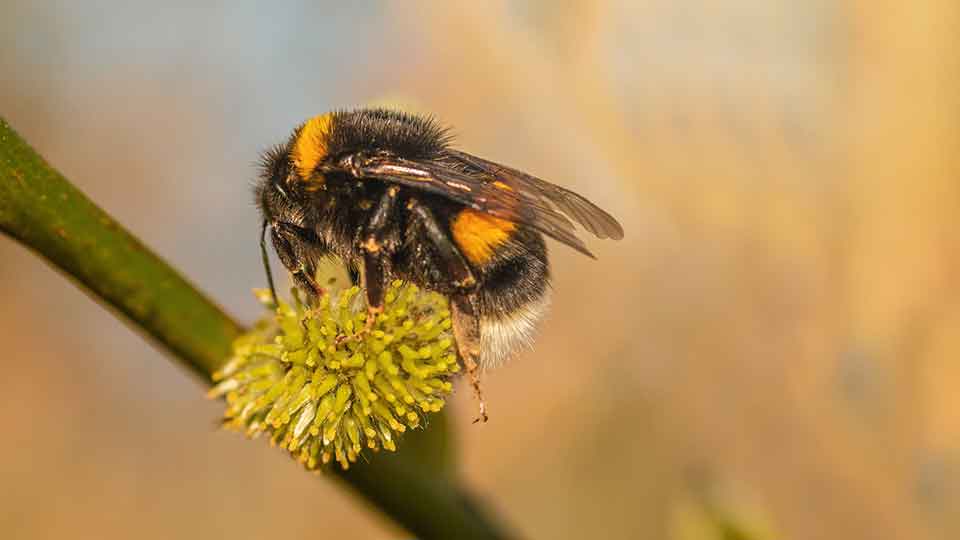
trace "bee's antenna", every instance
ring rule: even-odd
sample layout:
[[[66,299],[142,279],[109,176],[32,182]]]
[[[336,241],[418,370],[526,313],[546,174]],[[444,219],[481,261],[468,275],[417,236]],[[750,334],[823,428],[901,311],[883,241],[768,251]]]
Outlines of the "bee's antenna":
[[[268,225],[268,220],[263,220],[261,229],[260,244],[263,265],[271,294],[272,303],[274,308],[279,305],[278,302],[278,298],[275,287],[266,246],[265,236]]]

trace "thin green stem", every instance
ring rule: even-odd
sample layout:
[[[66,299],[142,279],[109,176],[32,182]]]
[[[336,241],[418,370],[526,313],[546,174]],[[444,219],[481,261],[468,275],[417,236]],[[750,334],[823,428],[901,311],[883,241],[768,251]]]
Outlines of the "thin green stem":
[[[207,383],[229,354],[233,340],[242,328],[177,272],[111,218],[40,157],[4,120],[0,117],[0,230],[44,258],[87,292],[169,353]],[[478,507],[460,485],[452,463],[444,415],[433,417],[430,428],[409,434],[402,451],[388,456],[384,452],[338,476],[375,507],[422,539],[495,539],[508,538]]]

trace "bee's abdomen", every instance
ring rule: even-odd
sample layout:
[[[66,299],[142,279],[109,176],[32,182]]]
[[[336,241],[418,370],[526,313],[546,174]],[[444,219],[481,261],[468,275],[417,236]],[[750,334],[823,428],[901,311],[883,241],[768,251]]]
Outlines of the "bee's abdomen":
[[[474,265],[480,266],[485,265],[495,258],[498,249],[509,241],[517,228],[516,223],[473,210],[465,209],[457,213],[451,221],[450,227],[453,239],[458,246],[462,254]]]
[[[443,217],[448,220],[451,238],[469,265],[477,283],[473,292],[477,296],[481,327],[481,364],[487,368],[501,363],[532,342],[536,327],[549,305],[549,269],[545,242],[541,234],[523,225],[495,218],[469,210],[457,210]],[[406,231],[404,245],[393,258],[393,271],[396,276],[445,295],[456,295],[464,293],[446,273],[446,264],[434,245],[425,239],[422,231],[413,226]]]
[[[543,297],[549,288],[549,269],[545,243],[541,235],[522,226],[503,244],[499,246],[490,259],[484,265],[475,265],[474,269],[480,285],[480,296],[481,308],[485,314],[510,313]]]
[[[549,269],[545,244],[541,234],[522,227],[514,230],[509,239],[495,251],[493,257],[484,265],[477,269],[480,284],[479,295],[481,322],[481,364],[485,367],[497,366],[515,354],[521,349],[530,346],[538,324],[549,307]]]

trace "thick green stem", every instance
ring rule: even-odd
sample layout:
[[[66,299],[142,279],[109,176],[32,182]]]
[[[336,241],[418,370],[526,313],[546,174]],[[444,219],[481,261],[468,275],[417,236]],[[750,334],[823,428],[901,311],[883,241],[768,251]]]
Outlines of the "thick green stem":
[[[229,355],[232,341],[241,331],[240,326],[178,273],[113,220],[46,162],[0,117],[0,230],[40,255],[100,301],[206,381]],[[369,502],[423,540],[434,539],[507,539],[462,489],[452,468],[443,415],[431,419],[430,429],[408,435],[403,450],[395,455],[378,455],[368,463],[359,463],[349,471],[338,473],[342,479]]]
[[[40,157],[6,122],[0,119],[0,229],[43,257],[55,267],[78,283],[96,299],[116,312],[205,379],[223,360],[231,342],[240,333],[240,327],[220,309],[86,197]]]

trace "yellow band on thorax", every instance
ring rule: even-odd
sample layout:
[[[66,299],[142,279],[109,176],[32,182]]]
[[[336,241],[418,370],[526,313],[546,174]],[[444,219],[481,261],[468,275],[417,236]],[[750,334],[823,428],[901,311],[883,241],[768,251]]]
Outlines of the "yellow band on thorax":
[[[293,163],[301,179],[306,180],[310,178],[315,168],[327,155],[327,142],[332,116],[329,112],[312,118],[303,125],[294,142],[292,150]]]

